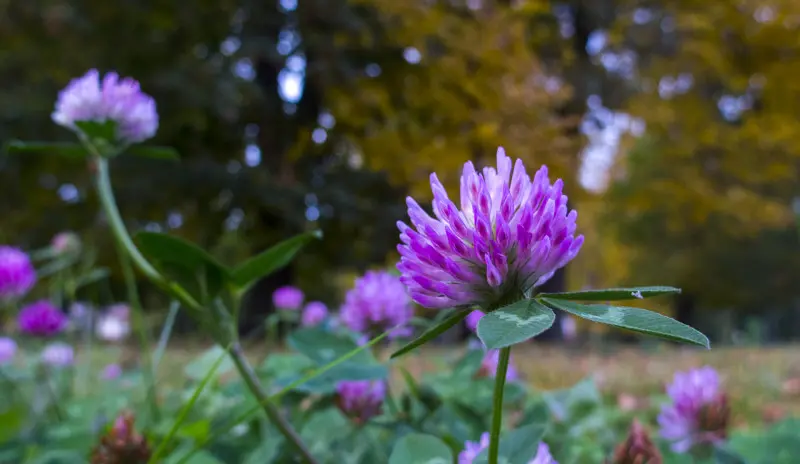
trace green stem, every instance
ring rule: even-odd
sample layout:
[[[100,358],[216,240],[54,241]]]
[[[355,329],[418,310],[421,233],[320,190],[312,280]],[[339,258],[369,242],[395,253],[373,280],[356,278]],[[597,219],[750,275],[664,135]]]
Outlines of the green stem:
[[[303,443],[300,437],[290,424],[280,413],[270,399],[268,394],[263,389],[253,369],[247,360],[239,343],[237,341],[232,347],[231,352],[231,357],[240,373],[243,379],[270,420],[286,438],[300,456],[302,460],[308,464],[316,464],[317,460],[313,457]]]
[[[106,159],[95,155],[94,160],[96,167],[96,186],[101,204],[115,238],[130,257],[137,268],[151,281],[175,297],[188,308],[197,311],[202,311],[202,306],[180,286],[167,280],[148,262],[135,245],[129,235],[119,212],[110,182],[108,163]]]
[[[136,247],[129,235],[120,214],[114,197],[109,175],[108,161],[100,156],[92,144],[85,144],[93,155],[96,168],[96,186],[103,209],[106,215],[113,234],[123,250],[127,252],[133,262],[146,277],[154,283],[176,298],[187,308],[197,313],[203,312],[204,308],[180,285],[170,282],[157,271],[147,260]],[[232,347],[231,356],[240,374],[253,395],[262,406],[268,417],[284,436],[289,443],[300,453],[304,461],[310,464],[317,464],[294,429],[280,414],[269,399],[254,371],[244,356],[241,347],[238,342]]]
[[[168,315],[164,323],[157,347],[153,355],[153,365],[154,375],[157,370],[171,336],[172,330],[180,307],[180,303],[174,300],[170,305]]]
[[[492,422],[490,432],[490,439],[488,457],[488,464],[498,464],[499,450],[500,433],[502,425],[503,403],[503,399],[505,383],[510,357],[510,347],[500,349],[499,360],[495,376],[495,386],[493,400],[493,411]]]
[[[152,360],[150,354],[150,338],[147,330],[144,312],[139,296],[134,272],[127,254],[120,241],[117,239],[117,249],[125,283],[127,296],[133,315],[135,330],[139,338],[140,352],[140,357],[144,374],[146,393],[151,412],[155,421],[160,420],[160,413]]]

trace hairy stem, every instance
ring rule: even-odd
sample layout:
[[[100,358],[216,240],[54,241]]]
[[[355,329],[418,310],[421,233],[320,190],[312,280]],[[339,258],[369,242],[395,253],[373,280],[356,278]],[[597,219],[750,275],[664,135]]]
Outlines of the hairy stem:
[[[505,383],[510,357],[510,347],[500,349],[498,366],[496,370],[494,394],[493,399],[493,413],[490,434],[490,439],[488,455],[488,464],[498,464],[499,450],[500,433],[502,426],[503,400]]]
[[[261,385],[256,374],[244,355],[241,345],[237,342],[231,348],[230,354],[242,378],[256,398],[258,402],[270,420],[279,430],[307,464],[316,464],[317,461],[303,443],[301,438],[286,419],[282,416]]]

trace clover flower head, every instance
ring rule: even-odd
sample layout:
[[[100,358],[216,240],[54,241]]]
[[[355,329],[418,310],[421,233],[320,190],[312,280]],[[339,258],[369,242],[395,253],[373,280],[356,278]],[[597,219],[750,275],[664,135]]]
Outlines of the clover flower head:
[[[23,333],[34,336],[49,337],[56,335],[64,330],[68,323],[68,317],[60,310],[47,300],[40,300],[24,307],[18,315],[17,320],[18,327]]]
[[[25,252],[18,248],[7,246],[0,246],[0,300],[6,300],[15,299],[23,296],[34,286],[37,276],[29,257]]]
[[[102,123],[110,120],[116,123],[117,132],[115,140],[107,142],[138,143],[153,137],[157,131],[159,120],[155,100],[141,91],[139,83],[131,78],[122,78],[115,72],[110,72],[101,78],[100,73],[95,69],[91,69],[83,76],[72,80],[59,94],[52,117],[55,123],[75,131],[81,131],[75,123],[88,121]]]
[[[337,404],[341,411],[359,423],[363,423],[367,421],[371,418],[381,414],[382,410],[382,405],[386,395],[386,386],[384,381],[380,380],[371,381],[369,380],[360,380],[356,381],[344,381],[339,383],[336,388],[337,394]]]
[[[654,444],[646,430],[638,420],[634,419],[632,423],[628,436],[625,441],[617,446],[610,464],[661,464],[663,459],[658,447]]]
[[[389,336],[391,338],[404,337],[411,334],[411,327],[408,325],[413,316],[413,307],[405,287],[397,276],[385,271],[368,271],[361,277],[357,279],[353,288],[347,292],[340,314],[341,322],[350,329],[356,332],[368,335],[375,335],[394,328]]]
[[[435,173],[431,175],[434,218],[427,214],[413,198],[409,197],[407,203],[411,226],[398,221],[401,243],[398,247],[401,259],[397,267],[415,302],[427,308],[444,308],[475,305],[488,310],[494,309],[499,303],[524,296],[542,284],[577,255],[584,240],[582,235],[575,236],[577,211],[568,209],[562,181],[549,182],[547,166],[542,166],[531,180],[521,160],[517,160],[512,171],[512,162],[501,147],[497,153],[497,167],[487,167],[478,173],[471,162],[466,162],[461,176],[460,209],[451,200]]]
[[[116,379],[120,377],[122,373],[122,369],[119,364],[113,363],[114,364],[109,364],[104,367],[101,373],[100,378],[107,381]]]
[[[292,286],[283,286],[274,291],[272,298],[274,306],[278,309],[281,310],[295,311],[301,308],[305,297],[301,290]]]
[[[711,444],[723,441],[727,434],[727,426],[730,413],[726,396],[723,391],[718,373],[711,367],[707,366],[702,368],[676,373],[671,384],[667,385],[667,392],[671,402],[663,406],[658,418],[661,436],[671,442],[674,452],[685,453],[697,444]]]
[[[327,307],[324,303],[317,301],[312,301],[307,304],[303,310],[301,321],[302,326],[307,327],[315,326],[323,322],[328,315],[328,311]]]

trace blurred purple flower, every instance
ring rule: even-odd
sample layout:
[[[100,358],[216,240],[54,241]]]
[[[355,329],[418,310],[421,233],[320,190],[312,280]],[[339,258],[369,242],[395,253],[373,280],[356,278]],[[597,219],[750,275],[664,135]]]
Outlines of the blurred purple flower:
[[[279,288],[274,292],[272,297],[274,306],[278,309],[283,310],[288,310],[292,311],[300,309],[304,300],[304,293],[299,289],[292,286],[284,286]]]
[[[122,373],[122,369],[120,365],[113,363],[115,364],[110,364],[104,367],[102,371],[100,376],[102,380],[112,380],[116,379],[120,377]]]
[[[54,236],[51,242],[51,248],[59,254],[70,254],[79,252],[81,247],[81,243],[77,235],[71,232],[61,232]]]
[[[486,432],[481,435],[479,442],[466,441],[464,450],[458,455],[458,464],[472,464],[481,453],[485,449],[489,447],[490,437],[490,433]],[[551,455],[548,445],[540,441],[538,448],[537,453],[533,459],[526,464],[558,464]]]
[[[412,333],[411,328],[408,324],[413,316],[413,308],[405,287],[397,276],[385,271],[368,271],[361,277],[357,279],[353,288],[346,294],[344,303],[340,312],[341,322],[353,331],[369,335],[374,335],[396,327],[388,337],[392,338],[408,336]]]
[[[130,334],[131,330],[129,319],[129,315],[130,309],[128,305],[124,304],[116,304],[108,307],[104,313],[99,317],[95,327],[95,332],[98,338],[105,341],[114,342],[122,341]]]
[[[478,377],[488,377],[495,378],[497,367],[499,363],[500,350],[488,350],[485,354],[478,372]],[[509,365],[506,374],[506,381],[514,381],[518,379],[518,373],[512,364],[513,358],[509,359]]]
[[[59,342],[55,342],[46,346],[41,353],[41,361],[45,364],[54,367],[66,367],[71,366],[74,362],[74,350],[70,345]]]
[[[582,235],[575,236],[577,211],[567,209],[567,196],[562,193],[563,183],[559,178],[551,185],[546,166],[542,166],[531,181],[521,160],[517,160],[512,173],[512,162],[501,147],[497,153],[497,169],[488,167],[478,174],[471,162],[465,163],[461,178],[461,211],[451,201],[435,173],[431,175],[430,181],[434,197],[433,210],[436,218],[430,217],[412,197],[407,198],[408,212],[413,228],[398,221],[402,244],[397,247],[402,257],[398,267],[414,301],[427,308],[446,308],[458,306],[477,305],[484,309],[492,309],[501,302],[521,298],[533,288],[546,282],[554,273],[577,255],[584,240]]]
[[[53,336],[61,332],[66,326],[68,322],[67,316],[47,300],[41,300],[23,307],[17,318],[17,323],[20,330],[28,335],[48,337]]]
[[[474,310],[466,317],[465,322],[468,329],[473,332],[476,332],[478,323],[483,316],[485,315],[482,311],[478,310]]]
[[[99,72],[95,69],[91,69],[84,76],[72,80],[59,94],[52,117],[55,123],[73,130],[80,131],[74,123],[83,121],[104,122],[110,120],[117,122],[117,140],[124,143],[138,143],[153,137],[157,131],[159,120],[154,99],[141,91],[139,83],[131,78],[120,78],[116,72],[109,72],[101,80]]]
[[[13,339],[6,337],[0,337],[0,365],[5,364],[11,363],[16,354],[18,348],[16,343]]]
[[[576,318],[572,316],[567,314],[563,314],[561,320],[560,324],[561,330],[565,340],[569,341],[573,341],[577,338],[578,332],[577,327],[577,323]]]
[[[679,453],[685,453],[698,444],[709,444],[723,441],[726,435],[729,412],[726,396],[722,390],[719,375],[712,367],[707,366],[702,368],[676,373],[672,383],[667,386],[667,393],[672,402],[664,405],[658,417],[662,437],[672,442],[672,449]]]
[[[8,246],[0,246],[0,300],[5,300],[17,298],[25,295],[34,285],[36,281],[36,272],[27,254],[19,248]]]
[[[384,382],[379,380],[374,381],[364,380],[357,381],[344,381],[339,383],[336,388],[337,392],[337,405],[343,413],[352,418],[359,423],[364,423],[373,417],[381,414],[382,410],[382,406],[386,393],[386,386]]]
[[[301,323],[303,326],[308,327],[317,325],[324,321],[328,314],[328,309],[324,303],[317,301],[312,301],[307,304],[304,309],[302,314]]]

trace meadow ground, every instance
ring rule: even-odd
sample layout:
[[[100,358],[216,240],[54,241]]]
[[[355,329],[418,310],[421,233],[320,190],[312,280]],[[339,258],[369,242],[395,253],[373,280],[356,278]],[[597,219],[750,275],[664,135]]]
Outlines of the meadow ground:
[[[534,388],[545,390],[565,388],[590,375],[594,377],[605,397],[625,408],[644,408],[654,395],[664,394],[664,387],[675,371],[706,365],[713,366],[721,373],[734,411],[734,423],[738,426],[746,426],[775,420],[786,415],[800,416],[800,346],[794,345],[764,348],[760,347],[720,347],[709,351],[678,348],[660,348],[652,350],[633,347],[603,347],[602,351],[579,347],[550,346],[537,344],[514,348],[512,359],[521,376]],[[171,343],[158,369],[159,383],[165,385],[180,383],[184,366],[206,348],[205,344],[184,340]],[[428,372],[433,372],[464,351],[464,347],[436,347],[427,347],[395,362],[418,378]],[[96,351],[93,366],[99,369],[111,356],[132,359],[135,353],[135,346],[130,348]],[[248,347],[248,355],[257,366],[268,353],[277,351],[262,345]],[[393,382],[402,385],[401,375],[397,369],[393,369]]]

